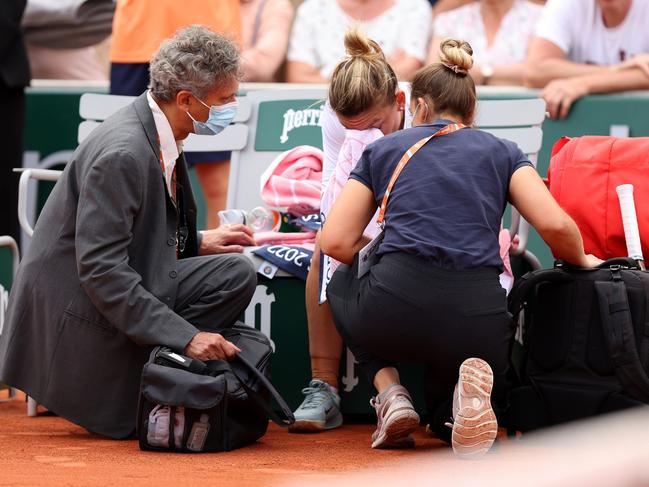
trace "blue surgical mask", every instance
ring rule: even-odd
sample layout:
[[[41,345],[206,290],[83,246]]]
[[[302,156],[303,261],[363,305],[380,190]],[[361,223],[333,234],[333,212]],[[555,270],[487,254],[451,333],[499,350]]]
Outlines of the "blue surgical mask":
[[[191,114],[187,111],[188,116],[192,119],[194,128],[194,133],[200,135],[217,135],[227,127],[232,121],[236,113],[238,104],[237,100],[220,106],[209,106],[197,97],[195,98],[209,109],[208,119],[204,122],[200,122],[193,118]]]

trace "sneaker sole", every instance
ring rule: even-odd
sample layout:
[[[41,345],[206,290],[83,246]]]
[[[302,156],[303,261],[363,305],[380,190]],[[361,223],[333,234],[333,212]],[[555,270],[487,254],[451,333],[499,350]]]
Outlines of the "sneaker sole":
[[[393,412],[391,416],[385,420],[385,427],[379,436],[372,442],[372,448],[377,449],[400,448],[410,448],[414,446],[414,441],[410,441],[406,438],[419,427],[420,418],[414,409],[402,409]]]
[[[325,431],[337,428],[341,426],[343,422],[342,414],[339,414],[330,419],[328,423],[326,421],[310,420],[296,420],[293,424],[289,426],[289,432],[300,433],[312,433]]]
[[[498,428],[496,417],[491,405],[490,397],[493,387],[493,373],[489,365],[481,359],[472,358],[464,361],[460,368],[458,385],[464,401],[472,402],[476,399],[480,402],[480,407],[465,406],[459,410],[453,424],[452,437],[452,446],[455,453],[462,458],[475,458],[484,455],[492,446],[497,436]]]

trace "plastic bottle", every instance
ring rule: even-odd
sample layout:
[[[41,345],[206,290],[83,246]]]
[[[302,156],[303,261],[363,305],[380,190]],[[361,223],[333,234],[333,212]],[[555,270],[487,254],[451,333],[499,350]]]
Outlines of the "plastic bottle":
[[[243,224],[249,227],[254,232],[265,232],[279,229],[280,220],[281,216],[279,212],[259,206],[249,211],[237,209],[230,209],[221,211],[218,213],[221,225],[230,224]]]
[[[210,426],[209,421],[209,415],[204,413],[200,417],[200,421],[193,423],[191,431],[187,441],[187,449],[191,451],[199,452],[203,450],[204,446]]]
[[[249,214],[249,227],[255,232],[266,232],[271,231],[279,227],[279,223],[281,215],[277,212],[260,206],[260,207],[253,208]]]

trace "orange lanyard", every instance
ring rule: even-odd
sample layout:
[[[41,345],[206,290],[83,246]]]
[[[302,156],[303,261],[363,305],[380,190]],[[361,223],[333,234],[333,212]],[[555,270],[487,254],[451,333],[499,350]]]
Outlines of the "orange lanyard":
[[[416,153],[422,147],[429,141],[435,137],[440,137],[457,131],[466,127],[466,125],[453,123],[455,124],[449,124],[443,127],[435,133],[418,141],[403,154],[392,175],[382,201],[377,222],[377,223],[381,228],[385,227],[383,223],[388,200],[388,199],[397,180],[405,166]]]

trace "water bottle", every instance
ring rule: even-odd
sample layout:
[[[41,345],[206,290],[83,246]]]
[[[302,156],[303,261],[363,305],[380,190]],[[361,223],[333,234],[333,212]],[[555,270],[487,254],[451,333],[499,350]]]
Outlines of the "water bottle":
[[[230,224],[243,224],[249,227],[254,232],[265,232],[279,229],[280,220],[281,216],[279,212],[259,206],[249,211],[237,209],[230,209],[221,211],[218,213],[221,225]]]
[[[255,232],[266,232],[276,230],[279,226],[280,216],[279,212],[271,210],[261,206],[253,209],[249,212],[246,224]]]

